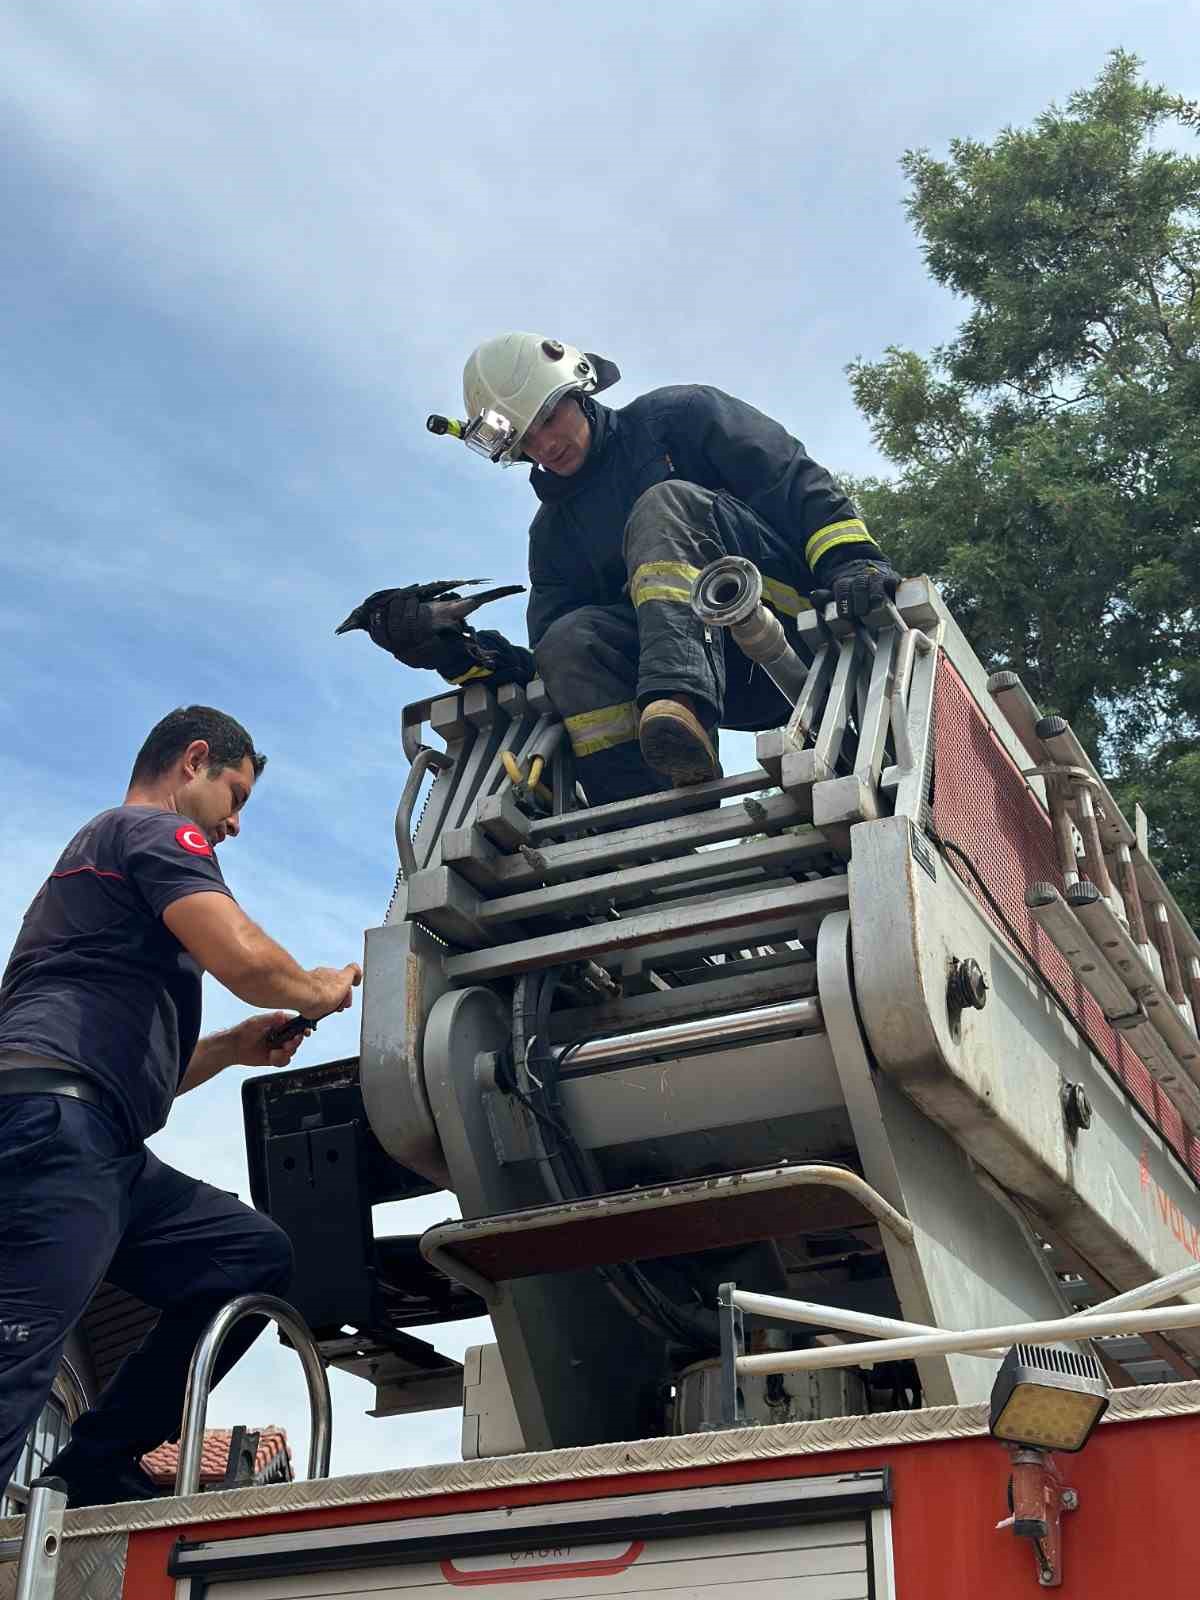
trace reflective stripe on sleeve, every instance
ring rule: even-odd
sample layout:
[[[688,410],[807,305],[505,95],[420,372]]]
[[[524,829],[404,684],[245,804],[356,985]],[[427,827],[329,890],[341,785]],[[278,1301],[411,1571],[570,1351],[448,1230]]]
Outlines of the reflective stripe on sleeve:
[[[805,560],[812,569],[825,553],[844,543],[863,542],[877,547],[876,542],[869,533],[862,519],[854,518],[830,524],[818,530],[808,539],[805,549]]]
[[[630,582],[630,596],[635,608],[650,600],[661,600],[690,605],[693,584],[701,569],[687,563],[666,561],[643,562],[634,570]]]
[[[582,758],[638,738],[638,713],[636,703],[625,702],[564,718],[564,723],[574,754]]]
[[[775,611],[793,617],[798,616],[801,612],[812,608],[811,601],[794,588],[777,580],[763,576],[762,581],[763,599]]]
[[[474,665],[462,674],[446,680],[455,685],[461,685],[474,680],[492,676],[492,669],[478,665]]]

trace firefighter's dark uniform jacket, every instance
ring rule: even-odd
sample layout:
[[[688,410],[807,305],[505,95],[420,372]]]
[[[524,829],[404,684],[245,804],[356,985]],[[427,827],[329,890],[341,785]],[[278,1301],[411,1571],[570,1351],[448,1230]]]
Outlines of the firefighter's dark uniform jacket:
[[[637,705],[663,691],[690,692],[713,725],[759,728],[777,723],[786,712],[781,698],[763,672],[753,673],[736,648],[715,649],[689,608],[691,582],[704,563],[722,554],[745,555],[761,568],[765,601],[786,624],[808,607],[812,590],[828,587],[845,562],[882,555],[851,503],[831,477],[780,424],[743,402],[707,385],[658,388],[617,411],[586,400],[593,436],[588,458],[578,473],[564,479],[535,467],[530,479],[540,504],[530,529],[528,630],[532,655],[494,632],[480,631],[476,638],[488,661],[465,660],[451,681],[524,682],[539,672],[564,718],[577,756],[584,760],[636,739]],[[610,783],[594,774],[588,797],[615,798],[633,779]]]

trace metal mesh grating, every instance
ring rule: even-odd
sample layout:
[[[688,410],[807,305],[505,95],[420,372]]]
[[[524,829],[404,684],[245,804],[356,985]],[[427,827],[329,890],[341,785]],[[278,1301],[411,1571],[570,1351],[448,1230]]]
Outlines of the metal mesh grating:
[[[1063,888],[1049,820],[953,666],[944,656],[939,665],[935,701],[935,758],[933,820],[939,834],[963,848],[1056,991],[1080,1021],[1091,1044],[1195,1176],[1200,1181],[1200,1141],[1188,1134],[1175,1107],[1160,1090],[1140,1059],[1108,1023],[1099,1005],[1077,980],[1065,959],[1036,923],[1023,902],[1027,885],[1040,880]],[[990,911],[965,871],[961,875],[990,917]]]

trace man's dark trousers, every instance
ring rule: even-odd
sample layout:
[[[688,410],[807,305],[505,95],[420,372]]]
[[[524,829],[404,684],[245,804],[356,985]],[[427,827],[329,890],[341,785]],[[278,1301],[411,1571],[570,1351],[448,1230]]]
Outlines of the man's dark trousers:
[[[718,727],[761,729],[785,722],[790,706],[763,670],[754,665],[720,629],[709,633],[690,609],[691,586],[705,565],[727,554],[751,559],[764,577],[764,600],[777,614],[794,648],[798,643],[793,620],[811,604],[795,583],[811,581],[802,559],[760,517],[734,497],[673,478],[650,488],[637,499],[624,527],[623,552],[628,581],[627,595],[618,603],[583,605],[553,621],[534,649],[538,670],[566,727],[589,804],[602,804],[670,787],[670,780],[646,767],[637,742],[640,710],[657,697],[688,694],[713,737]]]
[[[172,1169],[130,1136],[105,1108],[58,1094],[0,1096],[0,1212],[5,1236],[0,1251],[0,1486],[7,1482],[51,1388],[66,1337],[103,1279],[163,1311],[141,1347],[126,1360],[92,1409],[75,1423],[69,1451],[82,1468],[137,1457],[179,1431],[188,1365],[200,1334],[217,1309],[244,1292],[285,1293],[293,1270],[290,1240],[273,1222],[223,1192]],[[245,1352],[265,1323],[249,1318],[231,1331],[216,1367],[218,1379]]]

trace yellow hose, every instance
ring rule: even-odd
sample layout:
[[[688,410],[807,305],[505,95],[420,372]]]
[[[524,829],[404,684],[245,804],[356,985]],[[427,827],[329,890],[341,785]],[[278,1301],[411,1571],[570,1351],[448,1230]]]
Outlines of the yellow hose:
[[[513,784],[518,786],[525,784],[530,792],[534,794],[547,809],[553,810],[554,801],[552,792],[539,781],[545,766],[545,758],[537,755],[532,759],[528,780],[524,777],[519,764],[511,751],[501,751],[501,760],[507,775]]]

